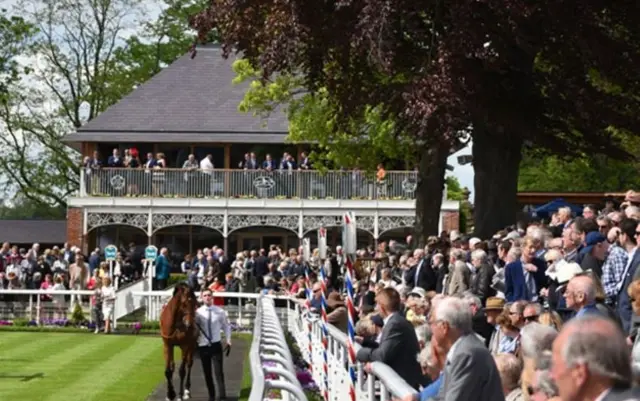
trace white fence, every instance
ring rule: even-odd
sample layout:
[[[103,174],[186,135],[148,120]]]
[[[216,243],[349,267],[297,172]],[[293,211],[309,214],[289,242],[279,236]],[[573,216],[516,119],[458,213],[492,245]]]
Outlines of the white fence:
[[[292,355],[286,342],[286,338],[273,300],[262,296],[257,301],[252,343],[249,355],[251,367],[252,385],[249,401],[262,401],[268,396],[268,392],[273,389],[281,390],[281,396],[284,401],[294,400],[301,401],[307,401],[307,398],[297,377]]]
[[[293,334],[305,360],[312,366],[313,378],[322,391],[326,390],[330,401],[339,401],[348,400],[351,387],[351,378],[349,372],[346,334],[330,324],[327,325],[327,352],[328,374],[324,377],[323,360],[322,323],[317,316],[306,313],[298,300],[283,296],[266,296],[248,293],[223,293],[213,293],[214,297],[227,298],[231,304],[224,306],[232,323],[253,328],[253,334],[260,333],[259,342],[252,343],[252,352],[255,347],[263,354],[274,346],[269,343],[275,341],[276,337],[280,339],[276,346],[289,352],[284,342],[281,325],[285,326]],[[389,366],[375,361],[371,366],[371,371],[366,378],[362,363],[357,363],[355,392],[357,401],[388,401],[392,398],[401,398],[417,392],[401,378]],[[116,305],[120,305],[122,315],[133,312],[139,306],[145,306],[148,320],[158,320],[164,303],[170,298],[172,291],[138,291],[132,290],[125,293],[124,290],[117,293]],[[91,296],[94,291],[11,290],[0,290],[0,295],[21,296],[28,299],[21,301],[27,309],[26,313],[38,322],[42,319],[43,302],[40,295],[69,295],[73,298],[80,296]],[[264,390],[273,384],[266,384],[265,371],[261,377],[258,371],[253,372],[253,386],[258,386]],[[251,360],[252,370],[263,365],[257,360]],[[281,388],[291,391],[292,396],[298,393],[294,388]],[[281,377],[288,374],[272,371]],[[0,314],[0,319],[12,318]],[[355,343],[356,352],[361,347]],[[265,312],[270,315],[265,319]],[[259,351],[258,356],[264,357]]]
[[[415,390],[392,369],[386,364],[374,361],[371,365],[371,371],[366,380],[363,364],[357,362],[355,393],[357,401],[388,401],[394,398],[403,398],[410,394],[416,394]],[[322,323],[318,317],[304,313],[301,306],[295,305],[294,320],[289,322],[289,330],[293,332],[297,342],[307,362],[311,363],[314,380],[323,391],[325,381],[323,363]],[[347,346],[347,335],[331,324],[327,324],[327,361],[328,365],[327,390],[330,401],[344,401],[349,399],[351,380],[349,372]],[[356,353],[360,348],[359,344],[355,344]],[[309,323],[311,323],[311,336],[309,336]],[[311,352],[308,351],[311,338]]]

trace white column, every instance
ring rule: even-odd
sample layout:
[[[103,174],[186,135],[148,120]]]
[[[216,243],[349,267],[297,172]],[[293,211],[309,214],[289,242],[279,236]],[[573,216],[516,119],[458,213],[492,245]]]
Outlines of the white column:
[[[152,237],[153,233],[153,222],[152,224],[153,213],[152,209],[149,209],[148,216],[147,237]]]
[[[374,228],[373,232],[374,240],[378,240],[379,236],[379,212],[380,211],[376,210],[374,216]]]
[[[444,221],[444,212],[441,210],[439,214],[438,232],[437,235],[439,236],[442,231],[443,231]]]
[[[304,235],[304,223],[303,219],[304,219],[303,211],[301,210],[300,209],[299,216],[299,220],[298,235],[299,239],[302,239]]]
[[[87,235],[88,231],[88,212],[87,208],[83,208],[83,238]]]

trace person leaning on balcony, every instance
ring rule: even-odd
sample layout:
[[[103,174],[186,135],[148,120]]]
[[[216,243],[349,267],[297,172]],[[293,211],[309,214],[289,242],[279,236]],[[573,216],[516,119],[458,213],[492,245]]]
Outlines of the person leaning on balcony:
[[[156,290],[164,290],[167,286],[168,280],[170,273],[171,267],[168,258],[168,249],[165,247],[161,249],[157,259],[155,268],[156,270]]]

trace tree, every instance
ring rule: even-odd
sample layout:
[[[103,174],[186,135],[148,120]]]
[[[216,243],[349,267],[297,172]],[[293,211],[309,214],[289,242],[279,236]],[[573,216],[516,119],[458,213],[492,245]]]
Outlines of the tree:
[[[362,135],[354,136],[342,130],[336,119],[337,112],[334,108],[326,89],[322,88],[314,92],[307,91],[301,79],[291,75],[283,74],[267,81],[261,81],[262,73],[254,68],[247,59],[239,59],[232,64],[236,77],[233,84],[250,83],[238,108],[242,112],[250,112],[257,116],[266,117],[273,112],[286,112],[289,124],[288,141],[295,143],[313,143],[315,148],[310,155],[315,165],[321,169],[335,166],[362,169],[372,172],[382,159],[398,160],[403,158],[410,164],[416,162],[416,154],[410,137],[397,135],[392,121],[382,119],[377,109],[373,107],[368,108],[360,120],[350,119],[350,130],[360,130]]]
[[[6,93],[8,85],[16,81],[19,77],[21,72],[29,72],[21,68],[16,58],[23,52],[28,45],[30,40],[35,33],[34,27],[26,22],[20,17],[11,15],[4,9],[0,8],[0,101]]]
[[[419,145],[419,192],[431,193],[429,197],[418,196],[416,221],[429,224],[417,228],[423,236],[433,229],[437,216],[446,160],[451,144],[470,130],[473,135],[476,233],[485,237],[514,220],[517,208],[517,176],[524,142],[562,153],[596,152],[618,157],[628,156],[608,130],[612,125],[631,132],[637,123],[640,99],[632,95],[639,87],[638,15],[631,2],[546,2],[510,1],[456,2],[389,0],[322,2],[311,4],[299,0],[230,2],[213,0],[208,10],[195,17],[192,22],[202,35],[216,28],[228,53],[238,50],[262,74],[265,81],[282,73],[302,77],[305,89],[314,92],[323,87],[328,93],[339,129],[355,137],[362,134],[349,125],[363,118],[365,111],[374,106],[383,119],[391,119],[397,132],[409,133]]]
[[[60,220],[65,219],[66,213],[66,209],[59,207],[42,206],[42,204],[20,196],[18,196],[9,204],[0,205],[0,220],[4,220],[11,219],[15,220],[34,219],[49,219]]]
[[[87,2],[76,0],[24,0],[17,9],[25,20],[37,27],[39,33],[31,47],[21,48],[21,54],[34,67],[28,81],[14,81],[8,91],[4,105],[0,109],[0,121],[4,129],[0,138],[0,175],[8,178],[8,193],[19,193],[32,200],[42,204],[66,207],[66,198],[79,188],[79,154],[62,143],[63,137],[84,124],[129,93],[138,85],[146,81],[189,49],[193,36],[188,27],[188,16],[202,6],[202,2],[185,0],[167,0],[157,21],[138,19],[145,11],[141,0],[99,1]],[[128,32],[139,25],[143,28],[141,35],[133,36]]]
[[[563,192],[625,192],[626,190],[640,187],[640,179],[638,172],[639,164],[616,160],[603,155],[594,155],[568,159],[538,151],[525,151],[520,170],[518,185],[519,191]]]

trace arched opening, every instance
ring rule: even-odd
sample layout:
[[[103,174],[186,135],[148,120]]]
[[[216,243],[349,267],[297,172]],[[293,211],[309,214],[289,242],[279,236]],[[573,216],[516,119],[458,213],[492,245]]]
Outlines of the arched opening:
[[[208,227],[193,225],[180,225],[176,226],[165,227],[157,230],[152,237],[153,244],[159,248],[167,247],[174,259],[182,260],[187,253],[195,253],[198,249],[209,248],[215,245],[222,247],[224,244],[223,234],[218,231]]]
[[[114,225],[97,226],[91,229],[87,234],[87,242],[89,250],[92,250],[97,247],[102,249],[108,245],[115,245],[119,248],[123,248],[128,249],[129,245],[132,243],[138,246],[147,246],[149,241],[147,234],[145,231],[139,228],[127,225],[112,224]]]
[[[300,241],[296,233],[288,229],[278,227],[266,226],[248,227],[235,230],[229,234],[228,243],[229,252],[237,253],[246,250],[252,250],[267,249],[272,246],[279,246],[284,251],[292,248],[296,248],[300,245]]]
[[[408,236],[413,234],[413,227],[399,227],[382,232],[379,236],[378,242],[387,242],[391,240],[395,240],[404,243],[407,237]]]
[[[336,246],[342,244],[342,227],[336,226],[332,227],[327,227],[327,245],[334,250]],[[374,246],[375,241],[373,235],[368,231],[361,229],[357,229],[357,245],[358,249],[365,248],[369,246]],[[318,244],[318,230],[311,230],[306,233],[304,237],[310,239],[311,249],[317,248]]]

